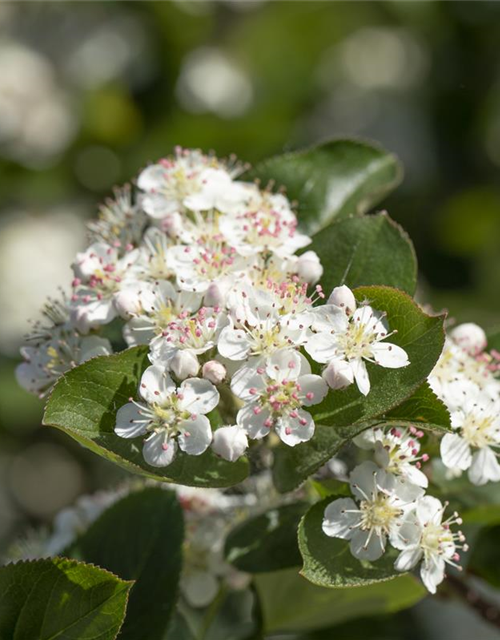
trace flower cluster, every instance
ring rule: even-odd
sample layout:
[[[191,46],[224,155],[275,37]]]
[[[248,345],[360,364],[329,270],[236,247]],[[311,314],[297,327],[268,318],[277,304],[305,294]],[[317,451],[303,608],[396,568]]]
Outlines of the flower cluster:
[[[324,509],[323,530],[327,536],[349,540],[351,553],[359,560],[377,561],[386,551],[387,541],[400,552],[395,562],[396,571],[407,571],[420,564],[420,573],[423,583],[430,592],[434,593],[444,578],[446,564],[459,568],[460,550],[466,551],[465,537],[461,531],[452,531],[451,526],[462,522],[457,513],[443,521],[443,516],[447,503],[443,504],[435,497],[424,495],[429,481],[421,469],[421,463],[428,461],[428,456],[420,453],[420,439],[424,434],[413,427],[407,429],[370,429],[354,439],[360,448],[373,450],[376,462],[366,461],[353,469],[349,476],[350,487],[354,498],[341,498],[333,501]]]
[[[46,393],[62,373],[95,355],[111,353],[108,325],[121,326],[124,346],[148,345],[151,365],[143,374],[136,396],[117,411],[115,434],[122,438],[143,438],[143,457],[150,466],[162,467],[171,464],[179,450],[188,455],[202,455],[211,445],[215,454],[233,462],[247,450],[249,440],[260,440],[273,431],[285,445],[294,446],[312,438],[316,427],[309,408],[320,403],[331,389],[340,389],[354,382],[364,396],[371,390],[366,362],[390,368],[406,367],[409,363],[405,350],[387,340],[392,333],[386,317],[367,303],[357,304],[353,292],[344,285],[334,289],[327,301],[318,281],[324,271],[316,254],[311,250],[295,255],[312,241],[299,231],[297,218],[287,197],[241,179],[243,167],[234,161],[226,162],[197,151],[177,149],[175,155],[149,166],[137,177],[136,186],[116,190],[114,200],[107,201],[90,227],[91,245],[75,257],[71,295],[57,306],[58,314],[49,313],[51,322],[33,335],[22,353],[26,361],[17,370],[20,383],[31,391]],[[213,432],[208,414],[219,410],[223,397],[226,425]]]
[[[467,323],[454,328],[447,339],[443,353],[429,379],[430,385],[438,396],[446,405],[451,415],[451,422],[454,432],[446,434],[441,441],[441,457],[444,465],[457,474],[468,469],[468,477],[473,484],[482,485],[490,481],[496,482],[500,480],[500,466],[498,459],[500,444],[500,381],[496,375],[498,370],[499,354],[494,351],[490,354],[485,350],[487,345],[486,336],[483,330],[475,324]]]

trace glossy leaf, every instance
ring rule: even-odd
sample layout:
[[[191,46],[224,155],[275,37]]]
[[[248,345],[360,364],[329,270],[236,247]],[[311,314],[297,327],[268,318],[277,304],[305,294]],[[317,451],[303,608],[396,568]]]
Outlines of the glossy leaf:
[[[304,250],[314,250],[318,255],[325,270],[320,282],[327,296],[334,287],[344,284],[352,288],[364,285],[388,285],[405,291],[411,295],[415,293],[417,281],[417,262],[414,248],[407,234],[385,212],[376,215],[350,218],[333,223],[313,237],[313,243]]]
[[[133,492],[120,500],[104,512],[90,527],[65,553],[71,557],[99,565],[126,579],[134,579],[135,585],[131,592],[126,619],[120,634],[120,638],[132,640],[139,637],[143,640],[161,640],[165,633],[176,601],[182,561],[183,525],[183,515],[174,491],[151,487]]]
[[[255,576],[254,581],[263,612],[264,626],[267,633],[307,631],[331,626],[363,616],[377,615],[394,613],[414,605],[426,595],[426,591],[413,576],[404,575],[387,582],[344,589],[326,589],[310,583],[292,569]]]
[[[260,179],[264,185],[271,181],[278,186],[285,185],[289,199],[297,201],[299,225],[306,232],[313,233],[329,224],[332,220],[354,215],[362,215],[379,202],[400,183],[402,176],[402,168],[397,158],[379,146],[362,140],[346,139],[336,139],[309,149],[288,153],[270,158],[259,163],[243,179]]]
[[[114,432],[116,411],[131,397],[135,397],[141,374],[148,364],[146,347],[135,347],[114,355],[94,358],[63,375],[54,388],[45,409],[44,424],[61,429],[83,445],[105,458],[129,471],[162,481],[170,481],[186,485],[206,487],[227,487],[242,481],[248,475],[248,462],[244,459],[230,463],[218,458],[209,450],[200,456],[192,456],[179,452],[171,465],[161,468],[151,467],[144,460],[142,453],[142,437],[131,439],[119,438]]]
[[[12,564],[0,568],[0,638],[7,640],[75,640],[112,640],[116,637],[124,619],[128,594],[133,583],[125,581],[100,568],[61,558],[53,558]]]
[[[300,523],[298,536],[299,542],[299,547],[304,563],[301,574],[314,584],[324,587],[356,587],[392,579],[402,575],[394,569],[394,561],[398,553],[395,549],[391,549],[384,554],[382,558],[375,562],[361,562],[351,555],[348,541],[327,536],[322,529],[322,524],[325,507],[339,496],[332,496],[312,506]]]
[[[243,522],[230,532],[225,542],[225,553],[227,561],[234,565],[237,569],[251,573],[274,571],[285,568],[302,565],[297,543],[297,531],[300,520],[308,508],[306,503],[299,502],[271,509],[264,513]]]

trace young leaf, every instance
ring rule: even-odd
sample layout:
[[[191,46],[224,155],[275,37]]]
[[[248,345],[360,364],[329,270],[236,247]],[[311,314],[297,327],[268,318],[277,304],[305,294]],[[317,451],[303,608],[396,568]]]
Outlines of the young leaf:
[[[78,640],[115,640],[124,619],[128,594],[133,583],[125,581],[100,568],[61,558],[53,558],[12,564],[0,568],[0,638],[15,640],[45,640],[78,638]]]
[[[372,389],[366,397],[362,395],[354,384],[344,390],[331,391],[322,403],[314,406],[311,411],[317,423],[334,426],[344,426],[361,422],[365,422],[388,412],[410,397],[425,380],[433,368],[442,351],[444,341],[443,316],[431,316],[424,313],[408,295],[401,291],[385,286],[358,287],[354,292],[358,302],[368,301],[375,310],[386,312],[390,330],[397,332],[387,340],[400,346],[407,352],[410,364],[404,368],[388,369],[368,362],[367,367]]]
[[[136,582],[130,596],[126,619],[120,634],[120,638],[132,640],[139,637],[144,640],[163,640],[177,597],[178,585],[182,562],[183,514],[174,492],[155,487],[150,487],[130,493],[108,509],[66,550],[65,555],[99,565],[126,579],[132,579]]]
[[[398,552],[392,549],[386,552],[382,558],[373,563],[365,561],[361,562],[351,554],[348,540],[328,537],[322,530],[322,524],[325,507],[339,496],[331,496],[314,505],[306,514],[300,523],[298,535],[299,547],[304,563],[301,574],[315,585],[326,587],[351,587],[367,585],[395,578],[401,574],[394,569],[394,561]]]
[[[301,632],[328,627],[364,616],[391,614],[414,605],[426,595],[426,591],[412,575],[403,575],[387,582],[358,587],[332,590],[319,587],[309,582],[292,569],[254,576],[254,582],[261,604],[265,631],[270,634],[281,632]],[[333,638],[340,637],[333,634],[324,637]]]
[[[386,285],[398,288],[413,296],[417,282],[417,262],[414,248],[407,234],[385,212],[376,215],[350,218],[333,223],[313,237],[313,242],[305,250],[314,250],[318,255],[324,268],[321,284],[327,296],[335,286],[345,284],[351,288],[363,285]]]
[[[432,391],[425,381],[413,395],[397,407],[385,414],[366,423],[359,423],[346,427],[333,428],[322,425],[316,425],[315,435],[310,441],[300,444],[295,447],[279,446],[275,449],[273,472],[273,480],[276,487],[281,493],[292,491],[323,465],[353,438],[367,428],[377,426],[386,427],[417,426],[423,430],[444,431],[451,429],[449,412],[445,406]]]
[[[190,456],[179,451],[173,463],[163,468],[150,467],[144,460],[142,453],[142,438],[126,439],[118,437],[114,432],[116,411],[132,397],[136,397],[140,376],[148,364],[146,347],[135,347],[114,355],[96,357],[63,375],[54,388],[47,404],[43,420],[44,425],[57,427],[94,452],[129,471],[160,481],[169,481],[191,486],[212,487],[227,487],[242,481],[248,474],[248,462],[242,458],[233,464],[218,458],[209,450],[199,456]]]
[[[300,521],[308,507],[307,503],[300,502],[271,509],[260,515],[243,522],[230,532],[226,539],[225,548],[226,560],[242,571],[253,573],[267,572],[301,565],[301,558],[297,543],[297,529]]]
[[[286,187],[289,199],[298,201],[298,215],[300,228],[305,232],[313,233],[329,224],[332,220],[354,215],[362,215],[375,205],[399,184],[402,178],[402,168],[397,157],[377,145],[360,140],[348,139],[339,139],[330,141],[315,147],[270,158],[256,165],[254,169],[245,175],[245,179],[260,179],[264,185],[271,181]]]

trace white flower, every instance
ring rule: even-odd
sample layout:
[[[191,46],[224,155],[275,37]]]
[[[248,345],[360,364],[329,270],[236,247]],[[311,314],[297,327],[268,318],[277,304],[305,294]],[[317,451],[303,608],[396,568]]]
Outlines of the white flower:
[[[275,352],[285,348],[291,348],[302,345],[307,340],[307,321],[304,327],[298,318],[281,314],[279,298],[259,290],[247,292],[243,290],[237,292],[228,303],[231,307],[231,316],[228,324],[222,331],[219,337],[218,344],[219,353],[225,358],[230,360],[241,361],[252,358],[252,368],[256,368],[265,363],[267,359]]]
[[[314,422],[310,414],[301,407],[317,404],[323,400],[327,392],[327,385],[320,376],[312,375],[308,363],[299,353],[285,349],[275,353],[270,357],[266,366],[255,371],[247,366],[241,369],[232,377],[231,388],[234,394],[247,402],[237,414],[237,424],[245,430],[251,438],[258,439],[265,437],[273,427],[281,440],[290,447],[311,439],[314,433]]]
[[[500,398],[493,399],[485,392],[472,388],[464,396],[461,407],[451,412],[451,423],[456,433],[446,433],[441,442],[441,457],[445,466],[451,469],[468,470],[469,479],[473,484],[482,485],[490,481],[496,482],[500,480],[500,466],[498,462],[496,449],[500,446]]]
[[[359,308],[350,317],[337,305],[326,305],[315,309],[316,317],[311,327],[318,332],[311,336],[305,346],[306,350],[314,360],[320,363],[326,363],[339,360],[348,364],[359,389],[362,394],[367,395],[370,390],[370,382],[366,366],[365,360],[387,368],[399,368],[407,366],[409,362],[406,352],[400,347],[384,341],[390,334],[383,314],[366,305]],[[344,370],[343,375],[348,377]]]
[[[476,355],[485,349],[487,345],[487,339],[484,330],[476,324],[472,323],[466,323],[456,326],[450,333],[450,337],[455,343],[472,356]]]
[[[208,418],[204,415],[216,407],[219,401],[219,393],[209,381],[196,378],[185,380],[178,389],[163,367],[156,365],[147,368],[141,379],[139,392],[144,402],[129,402],[119,409],[116,418],[115,433],[122,438],[134,438],[144,435],[148,436],[144,443],[143,450],[144,459],[152,466],[159,467],[167,466],[173,461],[178,445],[181,450],[190,455],[200,455],[208,448],[212,440],[212,431]]]
[[[248,447],[248,441],[246,433],[240,426],[231,426],[221,427],[214,432],[212,447],[213,451],[219,456],[230,462],[234,462],[242,456]]]
[[[114,189],[114,199],[107,199],[99,209],[98,219],[90,222],[88,226],[93,242],[103,242],[115,246],[115,242],[120,247],[125,248],[129,245],[136,245],[140,242],[146,223],[146,215],[134,201],[130,185],[124,185],[123,187]]]
[[[220,230],[228,242],[232,244],[240,255],[245,256],[253,255],[264,252],[272,252],[280,256],[285,256],[293,254],[300,248],[307,246],[312,240],[308,237],[296,231],[297,220],[286,197],[281,194],[274,194],[261,190],[253,184],[245,185],[246,193],[242,192],[242,201],[230,207],[229,214],[222,217],[219,223]],[[223,205],[220,210],[225,211]]]
[[[251,266],[252,259],[238,256],[233,247],[223,242],[216,235],[216,238],[188,246],[180,245],[171,248],[168,254],[169,265],[176,274],[179,288],[188,291],[193,291],[203,293],[207,292],[211,284],[233,278],[236,274],[241,273]]]
[[[493,397],[497,397],[500,393],[500,380],[496,379],[491,368],[492,358],[483,352],[475,357],[447,337],[443,351],[428,380],[432,389],[447,406],[449,410],[453,410],[461,405],[464,391],[468,392],[475,387],[485,391]]]
[[[82,336],[71,324],[68,319],[69,311],[66,302],[62,301],[49,301],[43,309],[44,321],[35,325],[33,333],[27,338],[27,344],[20,349],[24,360],[16,369],[16,377],[19,384],[28,391],[43,397],[52,387],[62,374],[93,357],[112,353],[112,348],[109,340],[96,335]]]
[[[410,503],[407,488],[394,476],[381,469],[371,461],[366,461],[354,469],[349,476],[351,489],[359,504],[349,497],[335,500],[326,507],[322,527],[327,536],[349,540],[351,552],[357,559],[375,561],[384,554],[387,538],[397,549],[399,544],[399,531],[404,513]],[[414,498],[421,494],[419,488],[416,489]],[[400,495],[401,486],[404,490],[404,495]]]
[[[131,271],[131,276],[142,281],[151,281],[155,282],[169,279],[175,275],[168,263],[168,253],[172,246],[172,242],[165,232],[151,226],[144,234],[139,250],[139,256]]]
[[[457,549],[467,550],[467,545],[462,543],[466,540],[461,532],[453,533],[449,527],[454,524],[461,524],[462,522],[457,513],[443,522],[443,514],[447,504],[443,505],[437,498],[426,496],[418,500],[414,509],[407,512],[404,517],[399,532],[399,544],[398,548],[402,550],[395,563],[395,568],[400,571],[409,571],[422,561],[420,575],[425,586],[432,594],[436,593],[437,586],[442,582],[445,576],[445,568],[446,564],[462,569],[456,564],[460,559]]]
[[[125,287],[122,293],[118,296],[116,305],[127,309],[130,317],[132,316],[125,329],[125,338],[129,345],[146,344],[157,338],[157,342],[161,342],[162,334],[170,327],[172,323],[189,317],[200,308],[201,298],[199,294],[178,291],[169,281],[158,281],[153,284],[147,283],[134,283]],[[121,302],[126,294],[128,303]]]
[[[421,471],[421,461],[426,462],[430,457],[426,454],[419,455],[420,451],[419,438],[423,437],[423,432],[418,430],[414,426],[407,429],[393,427],[389,429],[376,428],[363,431],[360,435],[355,437],[352,441],[360,448],[374,451],[376,463],[390,473],[420,487],[426,488],[428,484],[427,476]]]
[[[228,321],[225,313],[209,308],[201,307],[196,313],[189,316],[181,316],[170,321],[163,330],[161,334],[151,342],[151,353],[150,357],[153,362],[159,362],[170,366],[173,360],[179,352],[188,351],[193,357],[206,352],[215,347],[220,331]]]
[[[114,303],[115,297],[129,276],[131,267],[138,258],[139,254],[137,250],[132,250],[120,258],[117,248],[102,242],[95,242],[84,252],[77,254],[76,260],[72,266],[75,276],[73,283],[74,291],[72,298],[72,318],[79,330],[86,334],[91,328],[113,321],[117,314],[117,310]]]
[[[139,188],[144,192],[141,201],[142,206],[148,215],[156,219],[161,219],[168,215],[184,211],[188,208],[198,210],[213,207],[215,198],[231,181],[231,176],[216,158],[203,155],[198,151],[185,150],[178,147],[176,151],[176,157],[163,159],[157,164],[150,165],[139,175],[137,183]]]

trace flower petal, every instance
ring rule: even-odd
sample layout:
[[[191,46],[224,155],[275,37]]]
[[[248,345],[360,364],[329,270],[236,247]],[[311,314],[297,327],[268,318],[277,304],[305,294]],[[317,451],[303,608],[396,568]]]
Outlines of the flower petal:
[[[368,395],[370,388],[370,382],[367,370],[366,365],[362,359],[357,359],[350,362],[354,375],[355,380],[359,390],[364,396]]]
[[[280,417],[276,422],[275,430],[282,441],[289,446],[293,446],[309,440],[313,437],[315,428],[314,421],[310,414],[299,408],[296,419],[289,416]]]
[[[178,438],[179,446],[181,450],[190,455],[200,455],[207,449],[212,441],[212,430],[209,420],[203,415],[199,415],[196,419],[183,422],[180,426],[182,431]]]
[[[330,537],[335,537],[343,539],[350,539],[355,531],[354,527],[360,523],[361,513],[347,513],[351,511],[358,511],[358,507],[351,498],[342,498],[332,501],[325,509],[322,526],[323,532]]]
[[[272,354],[268,361],[266,368],[266,372],[269,377],[278,381],[285,379],[296,380],[300,373],[302,366],[302,360],[298,352],[288,349],[281,349]]]
[[[400,347],[391,343],[381,342],[375,342],[372,346],[371,350],[376,363],[381,366],[387,368],[399,368],[407,366],[410,364],[406,351]]]
[[[116,417],[116,422],[114,430],[117,435],[123,438],[134,438],[145,434],[146,430],[147,422],[144,422],[145,416],[140,412],[140,408],[135,403],[128,403],[119,408]]]
[[[318,333],[312,335],[308,340],[304,346],[307,353],[318,363],[326,363],[335,358],[338,352],[338,344],[337,339],[334,334],[328,333]]]
[[[419,546],[415,546],[404,550],[400,553],[394,564],[396,570],[398,571],[405,572],[410,570],[416,566],[422,557],[423,552]]]
[[[227,326],[221,331],[218,342],[218,351],[222,356],[231,360],[244,360],[248,355],[250,346],[249,345],[246,332],[244,330],[236,329],[231,326]]]
[[[418,501],[416,511],[417,516],[421,524],[424,525],[430,523],[438,525],[441,523],[443,512],[443,505],[437,498],[430,496],[426,496]]]
[[[143,399],[150,404],[161,404],[167,401],[169,397],[175,392],[176,386],[166,371],[165,367],[160,365],[152,365],[146,369],[141,378],[139,391]]]
[[[422,581],[429,592],[435,595],[438,585],[443,581],[445,573],[445,563],[444,559],[437,556],[437,554],[433,554],[429,560],[429,562],[423,562],[422,564],[420,573]]]
[[[169,465],[174,459],[177,448],[177,443],[172,439],[168,439],[164,433],[154,433],[148,437],[143,446],[143,455],[146,462],[150,465],[156,467],[164,467]]]
[[[352,555],[361,560],[375,561],[381,557],[385,551],[386,536],[383,533],[380,537],[372,530],[362,530],[358,529],[351,538],[350,547]]]
[[[301,375],[298,380],[301,388],[300,397],[301,395],[301,400],[304,406],[311,406],[320,403],[326,396],[328,392],[328,386],[321,376],[310,374],[305,375]]]
[[[353,469],[349,477],[350,484],[353,494],[362,500],[367,498],[371,498],[376,490],[377,473],[381,470],[376,464],[371,461],[365,461]]]
[[[264,424],[271,416],[270,412],[266,409],[261,409],[261,408],[258,402],[250,402],[240,409],[237,415],[236,420],[237,424],[243,428],[252,439],[260,439],[268,435],[271,429],[272,428]],[[254,410],[259,411],[256,414]]]
[[[265,383],[262,375],[257,373],[256,368],[246,364],[235,372],[231,380],[231,390],[233,394],[242,399],[250,401],[255,399],[255,394],[250,393],[250,389],[255,389],[259,391],[265,389]]]
[[[469,480],[476,485],[485,485],[488,481],[497,482],[500,480],[500,466],[494,452],[488,447],[483,447],[474,453],[472,457],[472,462],[468,472]]]
[[[189,378],[182,383],[179,389],[181,395],[183,396],[179,403],[182,408],[187,410],[194,414],[205,414],[211,411],[218,405],[220,397],[219,393],[214,385],[210,381],[199,378]]]
[[[471,449],[466,440],[456,433],[448,433],[441,439],[440,451],[443,464],[450,469],[459,468],[457,469],[465,470],[469,468],[472,460]]]

